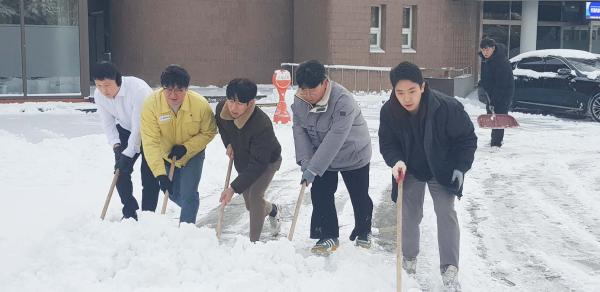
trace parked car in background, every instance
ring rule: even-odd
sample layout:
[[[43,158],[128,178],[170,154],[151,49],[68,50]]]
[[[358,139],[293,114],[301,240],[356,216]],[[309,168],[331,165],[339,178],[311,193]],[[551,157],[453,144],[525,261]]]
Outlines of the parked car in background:
[[[515,82],[515,93],[512,107],[515,110],[534,111],[546,113],[559,113],[589,116],[600,123],[600,59],[597,55],[584,51],[564,49],[554,49],[552,50],[540,50],[523,53],[510,59],[512,65]]]

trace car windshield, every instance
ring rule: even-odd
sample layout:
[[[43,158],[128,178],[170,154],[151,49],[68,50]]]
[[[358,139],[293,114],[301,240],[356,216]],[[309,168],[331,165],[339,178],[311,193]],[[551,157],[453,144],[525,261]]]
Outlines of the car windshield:
[[[600,69],[600,58],[591,59],[575,58],[567,58],[574,67],[580,71],[585,72],[590,72],[599,71]]]

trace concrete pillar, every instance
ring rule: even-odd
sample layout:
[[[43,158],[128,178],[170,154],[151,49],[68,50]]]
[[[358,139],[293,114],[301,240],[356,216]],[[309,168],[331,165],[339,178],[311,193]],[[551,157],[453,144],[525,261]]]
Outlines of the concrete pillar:
[[[522,1],[522,21],[521,30],[520,49],[520,53],[536,50],[537,34],[538,8],[539,0],[530,0],[526,1]]]

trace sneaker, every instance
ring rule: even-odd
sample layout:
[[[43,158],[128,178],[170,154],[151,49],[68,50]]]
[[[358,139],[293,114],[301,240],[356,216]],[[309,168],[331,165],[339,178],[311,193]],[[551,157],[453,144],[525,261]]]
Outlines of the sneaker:
[[[442,270],[442,280],[445,287],[447,289],[450,291],[460,291],[460,285],[458,281],[458,268],[452,265],[446,265]]]
[[[372,245],[372,236],[370,232],[365,235],[361,235],[357,236],[355,243],[356,245],[357,246],[368,249],[370,249]]]
[[[271,235],[276,237],[279,233],[281,229],[281,221],[280,214],[276,205],[272,203],[272,210],[268,217],[269,222],[271,229]]]
[[[403,269],[408,273],[406,274],[412,275],[416,274],[416,270],[417,260],[416,258],[411,258],[403,257],[402,261],[402,265]]]
[[[327,238],[323,239],[320,239],[311,250],[312,253],[319,254],[328,254],[334,251],[339,247],[339,243],[338,238]]]

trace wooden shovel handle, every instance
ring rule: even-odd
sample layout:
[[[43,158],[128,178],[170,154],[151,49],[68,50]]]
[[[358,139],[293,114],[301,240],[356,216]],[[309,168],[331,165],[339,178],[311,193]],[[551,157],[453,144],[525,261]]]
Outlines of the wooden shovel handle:
[[[219,239],[221,238],[222,228],[223,217],[224,215],[225,204],[222,203],[219,208],[218,215],[218,217],[216,231],[217,238]],[[224,190],[228,188],[229,187],[231,172],[232,171],[233,159],[230,158],[224,186]]]
[[[161,210],[161,214],[165,214],[166,212],[166,208],[168,203],[169,195],[169,191],[167,190],[165,190],[164,195],[163,202]],[[173,177],[175,169],[175,164],[177,160],[174,156],[172,159],[172,160],[169,172],[168,177],[171,182],[173,181]]]
[[[118,169],[117,169],[114,174],[112,182],[110,186],[109,191],[105,200],[105,201],[101,214],[101,219],[104,220],[110,201],[117,182],[118,181],[119,173],[120,173]]]
[[[403,196],[403,186],[404,174],[403,172],[399,174],[397,179],[398,187],[398,195],[396,201],[396,235],[396,247],[397,273],[397,292],[402,292],[402,260],[403,256],[402,249],[402,218]]]
[[[298,198],[295,209],[294,215],[288,236],[288,240],[292,241],[299,213],[306,187],[307,187],[306,183],[302,183],[302,185]]]

